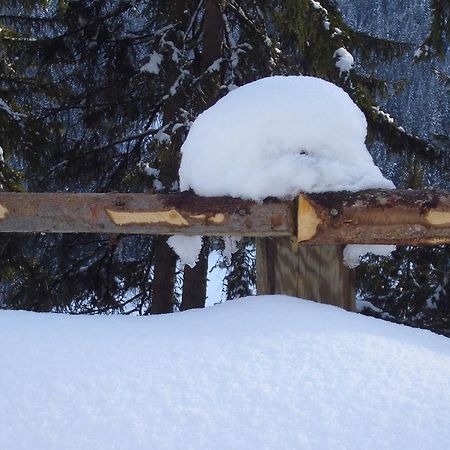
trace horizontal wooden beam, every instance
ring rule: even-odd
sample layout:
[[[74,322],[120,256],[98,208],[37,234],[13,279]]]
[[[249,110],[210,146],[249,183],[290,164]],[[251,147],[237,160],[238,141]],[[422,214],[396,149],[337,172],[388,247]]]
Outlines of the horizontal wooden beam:
[[[429,245],[450,244],[450,191],[374,190],[353,193],[349,192],[337,192],[317,194],[300,194],[298,204],[298,221],[297,242],[318,245],[359,243],[366,244]]]
[[[282,236],[295,234],[294,213],[295,203],[288,201],[271,200],[261,203],[226,197],[214,198],[199,197],[189,193],[168,194],[114,193],[101,194],[85,193],[12,193],[0,192],[0,232],[90,233],[145,234],[158,234],[169,235],[176,234],[199,235]]]
[[[230,235],[267,237],[296,236],[299,243],[313,245],[334,245],[353,243],[377,244],[418,245],[450,244],[450,191],[373,190],[353,193],[343,192],[299,195],[298,203],[273,199],[257,202],[227,197],[205,198],[188,193],[162,194],[109,193],[105,194],[77,193],[12,193],[0,192],[0,232],[94,233],[141,234]]]

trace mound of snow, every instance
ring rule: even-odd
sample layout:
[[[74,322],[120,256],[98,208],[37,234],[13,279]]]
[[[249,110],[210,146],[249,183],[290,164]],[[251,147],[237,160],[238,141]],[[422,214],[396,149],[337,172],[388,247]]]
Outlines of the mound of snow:
[[[206,309],[164,316],[142,317],[110,316],[88,317],[0,311],[0,446],[1,450],[144,449],[382,449],[450,449],[450,340],[427,331],[409,328],[354,314],[333,307],[278,296],[249,298]]]
[[[345,91],[333,84],[317,78],[298,76],[281,77],[277,76],[259,80],[232,91],[196,119],[182,148],[182,159],[180,169],[180,186],[182,190],[193,189],[197,194],[205,196],[217,196],[228,195],[257,200],[270,196],[279,197],[293,197],[301,191],[316,192],[347,190],[353,191],[371,188],[394,188],[393,183],[384,178],[374,163],[365,145],[367,123],[364,116]]]

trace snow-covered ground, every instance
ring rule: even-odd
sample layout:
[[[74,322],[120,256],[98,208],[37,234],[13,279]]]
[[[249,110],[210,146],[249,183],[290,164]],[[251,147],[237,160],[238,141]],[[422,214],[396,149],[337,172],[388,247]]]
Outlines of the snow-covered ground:
[[[88,317],[0,311],[0,450],[140,449],[422,449],[450,449],[450,340],[431,333],[354,314],[332,307],[280,296],[242,299],[205,309],[163,316],[141,317],[112,316]]]

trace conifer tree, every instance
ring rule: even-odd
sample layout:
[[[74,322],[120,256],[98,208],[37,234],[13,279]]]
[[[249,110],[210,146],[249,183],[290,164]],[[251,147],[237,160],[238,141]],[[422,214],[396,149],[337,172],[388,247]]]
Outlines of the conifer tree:
[[[391,259],[384,261],[374,258],[368,258],[358,271],[359,296],[369,302],[362,312],[416,326],[428,328],[450,336],[449,304],[450,306],[449,271],[450,250],[447,245],[436,247],[410,247],[398,248]],[[413,151],[403,164],[408,168],[409,175],[405,178],[402,187],[417,189],[435,187],[448,188],[450,184],[449,157],[450,153],[449,136],[444,134],[434,135],[430,133],[430,144],[421,151]],[[442,68],[444,59],[448,56],[450,25],[449,19],[450,7],[449,1],[430,1],[431,15],[431,25],[427,36],[420,48],[415,51],[413,62],[417,64],[432,62],[430,76],[435,76],[444,84],[448,84],[448,78]]]
[[[190,124],[197,114],[210,105],[231,86],[245,83],[243,71],[237,69],[239,58],[251,48],[250,43],[242,46],[235,42],[236,17],[242,17],[236,7],[229,9],[221,2],[161,2],[87,1],[68,1],[50,5],[45,4],[28,12],[13,2],[1,15],[9,30],[22,35],[21,39],[9,38],[3,44],[6,52],[17,61],[14,69],[23,78],[21,87],[22,107],[28,109],[39,130],[28,148],[16,144],[10,152],[23,161],[21,169],[26,182],[24,187],[33,191],[69,190],[107,191],[111,190],[169,192],[176,190],[179,149]],[[35,251],[27,260],[29,269],[14,275],[14,284],[6,287],[6,306],[33,309],[101,312],[122,311],[125,297],[137,298],[131,309],[146,313],[170,312],[174,306],[175,256],[162,238],[149,238],[147,258],[142,257],[139,269],[150,285],[140,296],[137,277],[127,269],[136,270],[136,263],[118,260],[126,241],[136,241],[138,246],[143,238],[63,236],[47,236],[23,240],[24,246]],[[197,281],[206,280],[206,264],[186,274],[185,296],[195,295]],[[14,80],[6,80],[5,89],[11,93]],[[205,293],[203,288],[196,303],[204,302]],[[38,263],[45,260],[53,262],[48,267]],[[42,290],[34,292],[39,279]],[[204,260],[208,253],[205,240]],[[259,63],[259,54],[252,59]],[[60,299],[51,304],[50,298]]]
[[[333,0],[289,0],[282,2],[267,0],[187,0],[172,2],[165,0],[61,0],[57,2],[8,2],[0,8],[0,78],[0,135],[6,161],[0,167],[1,182],[6,190],[120,192],[174,192],[178,190],[177,175],[181,146],[196,116],[237,86],[271,75],[313,75],[329,80],[343,87],[362,109],[368,119],[370,139],[384,141],[391,150],[401,152],[413,176],[437,161],[444,165],[449,163],[443,142],[426,142],[404,129],[377,106],[377,98],[389,89],[387,82],[373,76],[369,69],[379,63],[400,56],[409,48],[407,44],[371,37],[351,29],[344,21]],[[106,313],[117,312],[147,314],[204,306],[206,292],[207,260],[211,242],[205,238],[198,267],[184,270],[184,285],[180,293],[177,287],[177,258],[163,237],[54,235],[3,238],[0,270],[3,307],[74,312]],[[243,241],[232,260],[227,281],[228,296],[243,295],[252,291],[251,242]],[[435,18],[426,45],[440,54],[448,36],[448,2],[435,0]],[[355,70],[353,56],[364,70]]]

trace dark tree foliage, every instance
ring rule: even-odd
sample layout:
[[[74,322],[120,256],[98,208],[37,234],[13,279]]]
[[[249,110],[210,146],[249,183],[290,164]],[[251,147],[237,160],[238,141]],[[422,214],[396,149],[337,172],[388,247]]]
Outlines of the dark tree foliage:
[[[429,33],[421,47],[417,55],[417,60],[429,58],[435,55],[443,58],[448,50],[448,46],[450,38],[450,2],[447,0],[430,0],[430,7],[432,11],[432,19]]]
[[[18,112],[20,122],[16,127],[6,126],[1,138],[7,161],[21,172],[23,180],[21,188],[33,191],[79,191],[144,190],[149,183],[139,167],[140,153],[146,151],[145,140],[150,133],[148,126],[160,93],[141,77],[133,64],[140,50],[134,41],[123,37],[131,23],[131,6],[123,2],[80,2],[70,1],[24,9],[22,4],[2,7],[1,14],[6,26],[0,44],[11,69],[2,76],[0,88]],[[71,236],[1,237],[7,247],[14,249],[14,260],[3,258],[1,262],[3,306],[43,311],[96,312],[147,310],[150,304],[149,285],[153,253],[152,238],[131,237]],[[142,111],[148,111],[149,117],[143,116]]]
[[[427,143],[402,128],[377,106],[377,98],[398,87],[374,76],[373,69],[382,61],[387,62],[409,50],[408,44],[372,37],[351,29],[343,20],[334,0],[287,0],[283,2],[268,0],[135,0],[59,0],[35,2],[6,1],[0,7],[0,142],[5,158],[0,163],[0,181],[4,190],[106,192],[170,192],[178,190],[178,168],[181,146],[195,117],[237,86],[271,75],[301,74],[322,77],[343,87],[367,115],[370,141],[381,140],[401,157],[410,174],[408,183],[415,188],[429,165],[438,164],[448,168],[448,136]],[[176,256],[162,237],[124,236],[40,235],[0,237],[0,283],[2,307],[77,313],[159,313],[205,305],[208,252],[218,243],[205,238],[198,267],[180,272]],[[429,251],[428,257],[435,261],[435,284],[408,306],[420,320],[419,308],[426,304],[431,314],[445,304],[448,266],[437,264],[444,259],[445,249],[405,250],[415,269],[422,267],[420,252]],[[243,239],[230,261],[226,282],[227,298],[250,294],[255,284],[253,242]],[[434,49],[437,57],[445,53],[448,36],[448,2],[435,0],[432,27],[422,49]],[[405,274],[401,253],[379,276],[379,266],[367,265],[361,286],[373,303],[383,279],[393,280],[392,272]],[[360,66],[342,74],[336,66],[340,47],[354,54]],[[400,307],[387,313],[404,321],[414,316]],[[416,284],[405,279],[405,286],[411,293]],[[444,83],[447,75],[438,73]],[[388,312],[387,303],[379,307]]]
[[[244,238],[235,244],[231,258],[227,254],[225,263],[227,267],[227,273],[225,277],[225,285],[226,299],[229,300],[252,295],[256,292],[256,269],[255,265],[256,261],[255,248],[253,240],[248,238]]]
[[[363,312],[368,314],[398,322],[420,327],[428,328],[450,337],[450,280],[450,252],[448,246],[441,246],[436,248],[426,247],[401,247],[396,250],[391,260],[378,261],[373,257],[369,259],[358,272],[360,290],[359,294],[367,303],[363,304]]]
[[[212,1],[157,2],[93,1],[45,2],[26,8],[18,2],[10,2],[0,10],[0,19],[4,27],[1,47],[11,65],[10,73],[3,77],[1,89],[19,112],[7,120],[25,121],[14,128],[7,123],[2,141],[8,161],[19,170],[24,182],[18,188],[34,191],[132,191],[169,192],[177,189],[179,150],[191,123],[199,113],[234,86],[273,73],[273,50],[267,43],[264,18],[254,3],[246,12],[236,4]],[[82,236],[40,236],[36,237],[9,237],[4,248],[15,253],[24,262],[20,269],[8,258],[2,258],[4,307],[77,312],[110,312],[114,311],[148,313],[171,312],[176,304],[176,257],[163,238]],[[205,239],[202,270],[185,271],[185,296],[197,295],[196,304],[204,303],[205,291],[197,293],[199,284],[206,280],[208,248]],[[124,256],[124,248],[135,248]]]
[[[450,287],[449,283],[450,269],[450,246],[438,247],[400,247],[390,259],[368,258],[357,271],[359,297],[369,303],[363,304],[362,312],[406,324],[430,329],[450,337]],[[432,188],[436,177],[428,173],[438,174],[440,187],[450,188],[449,166],[450,140],[448,134],[431,135],[430,142],[422,142],[418,145],[425,152],[414,150],[403,165],[409,170],[402,187],[417,189]],[[430,0],[431,26],[427,37],[414,56],[414,63],[419,64],[425,61],[432,61],[430,77],[435,76],[445,85],[449,86],[449,76],[438,67],[442,67],[441,61],[448,55],[450,31],[450,2],[446,0]]]

